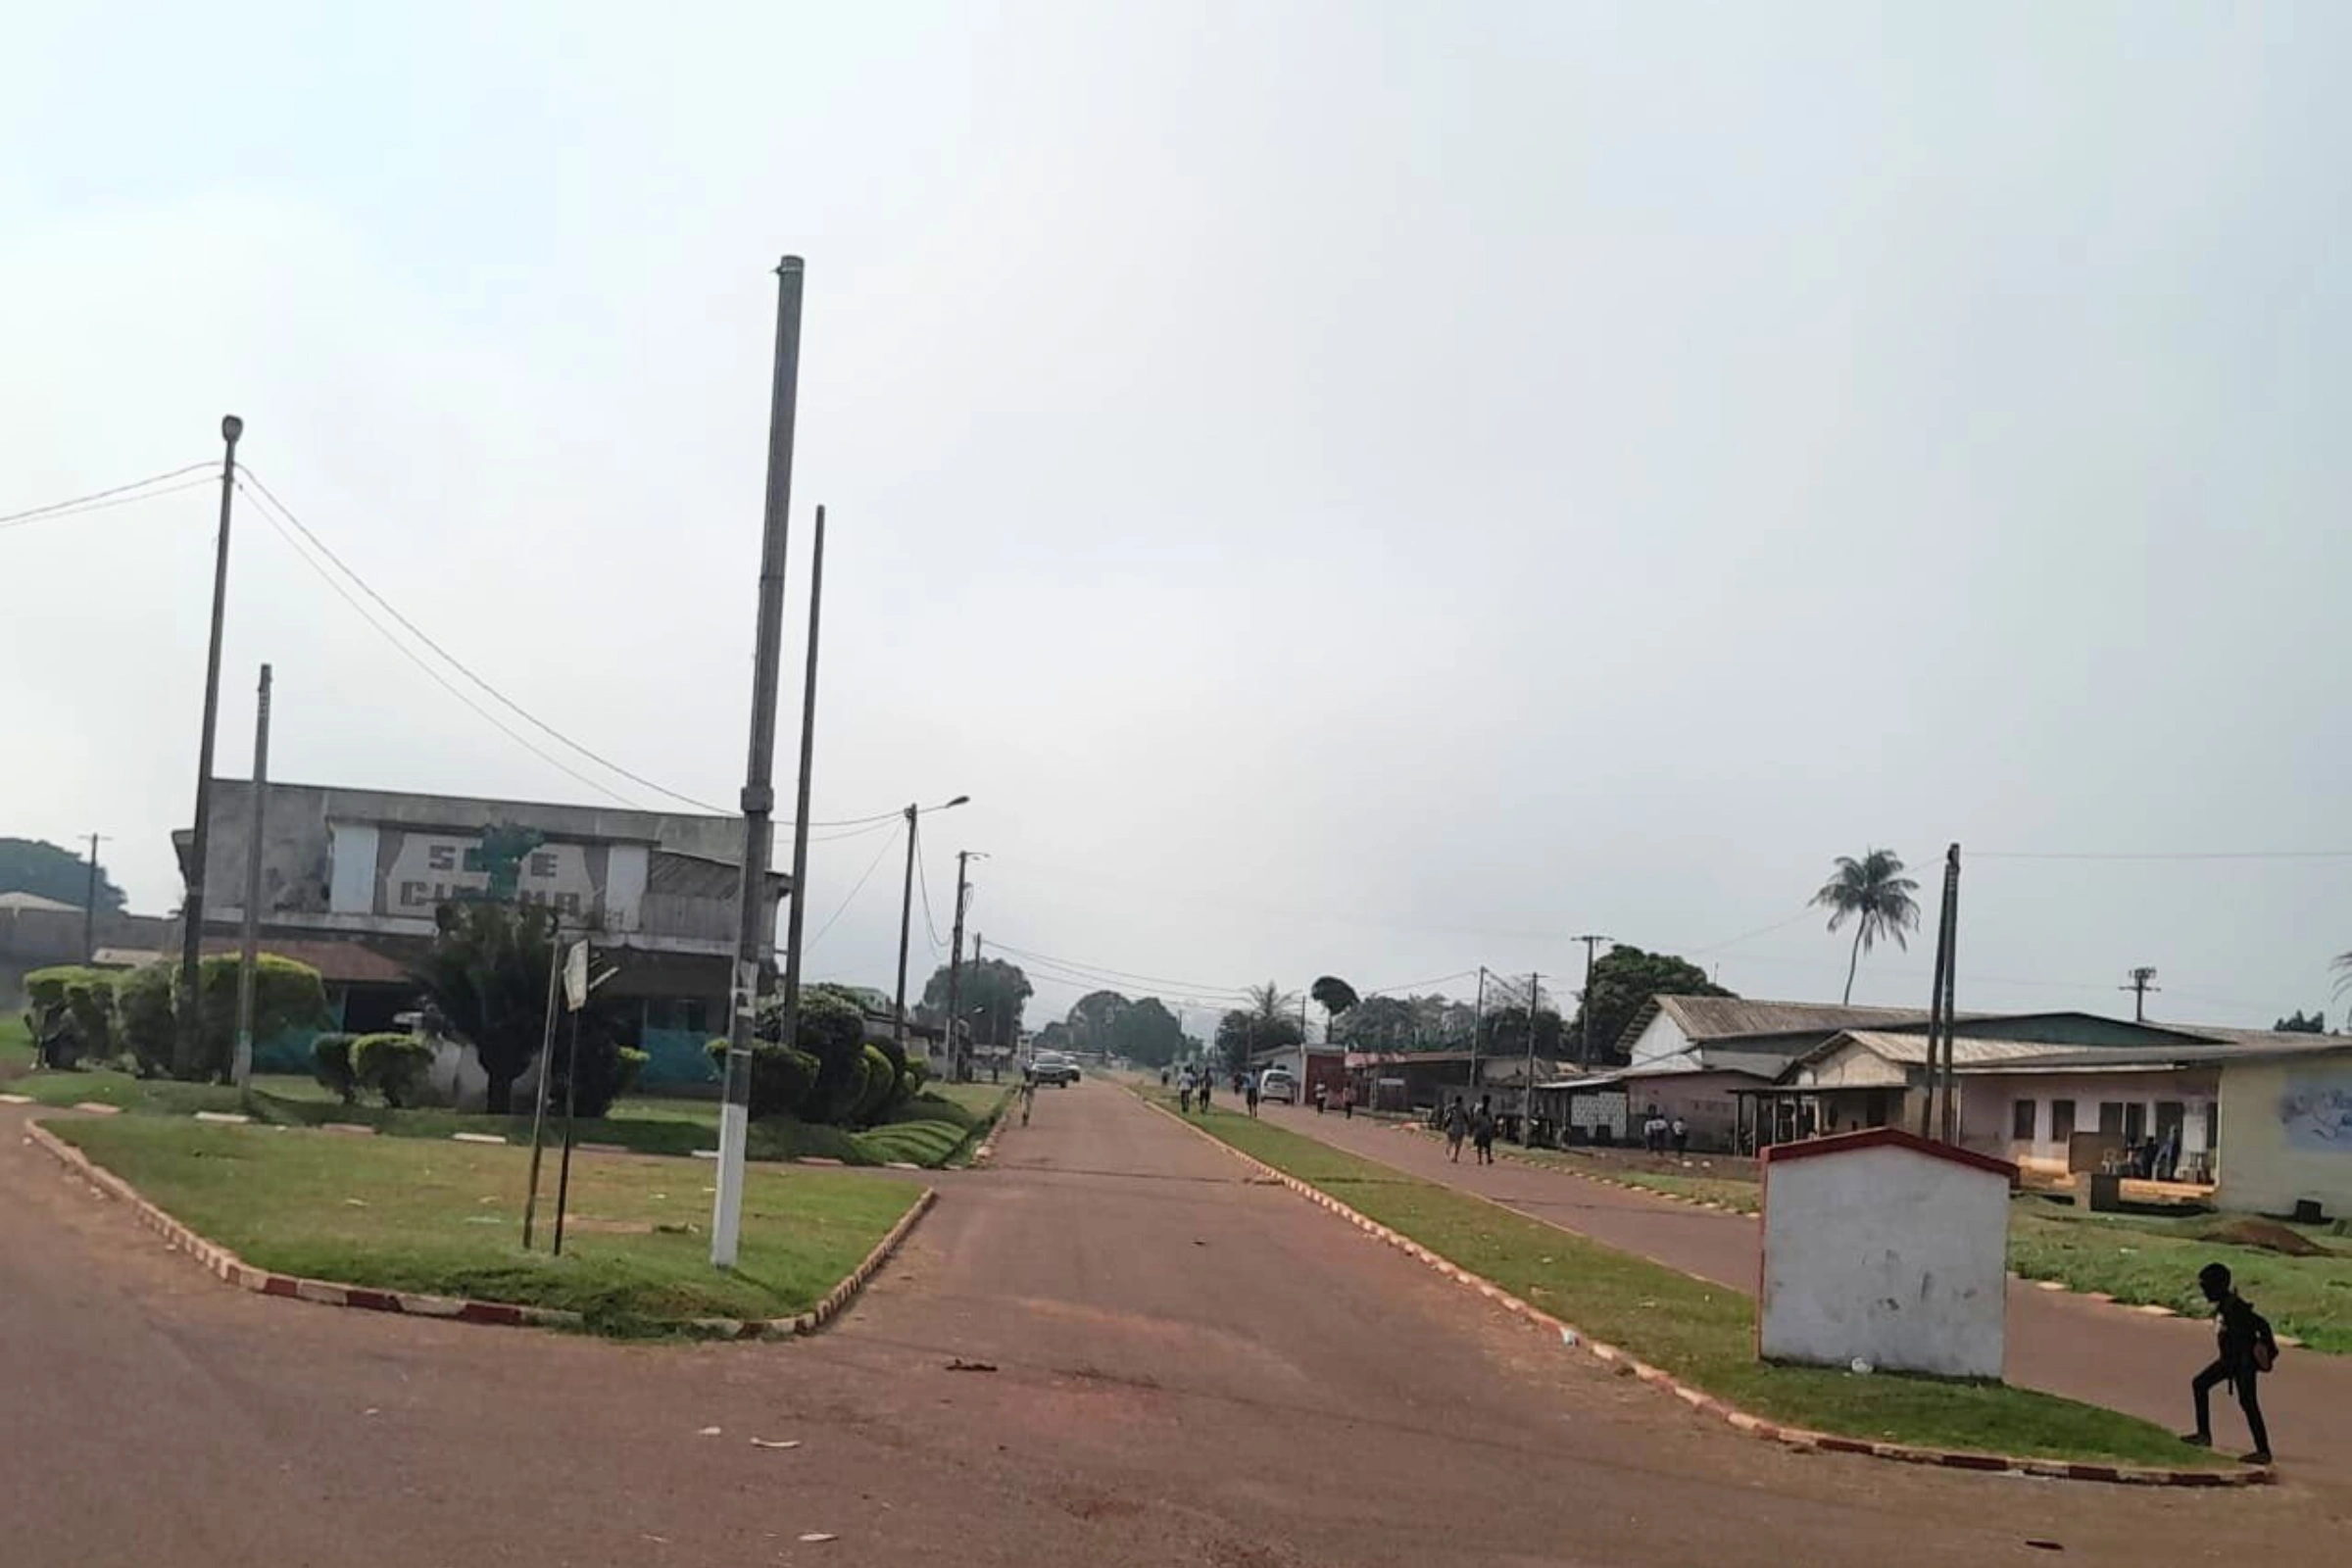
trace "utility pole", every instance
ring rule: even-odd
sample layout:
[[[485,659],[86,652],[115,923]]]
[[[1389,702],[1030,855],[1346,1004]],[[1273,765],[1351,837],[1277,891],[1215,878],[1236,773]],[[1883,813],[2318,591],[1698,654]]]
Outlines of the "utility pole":
[[[1536,1058],[1537,1013],[1541,1000],[1540,974],[1531,973],[1527,1020],[1527,1046],[1522,1094],[1521,1120],[1521,1142],[1524,1148],[1529,1138],[1528,1122],[1532,1114],[1532,1097]]]
[[[2145,1022],[2144,1000],[2148,992],[2162,990],[2152,983],[2158,971],[2152,966],[2136,966],[2130,971],[2130,983],[2117,988],[2134,993],[2134,1022]]]
[[[962,851],[957,854],[958,869],[952,937],[947,1022],[954,1076],[956,1082],[970,1082],[968,1057],[957,1032],[961,952],[964,912],[968,887],[967,864],[974,852]]]
[[[1927,1098],[1921,1113],[1921,1136],[1956,1144],[1959,1123],[1953,1068],[1953,1005],[1959,862],[1959,846],[1948,846],[1944,881],[1940,900],[1936,947],[1931,986],[1931,1004],[1926,1051]]]
[[[174,1038],[174,1076],[185,1078],[194,1075],[199,1039],[198,992],[210,820],[211,781],[216,734],[237,445],[244,427],[240,416],[225,415],[220,424],[224,447],[221,479],[206,681],[202,713],[197,789],[184,885],[180,994],[183,1007]]]
[[[93,832],[88,835],[90,846],[85,908],[83,954],[82,960],[85,966],[94,962],[95,949],[95,917],[100,880],[98,846],[108,836]]]
[[[793,453],[805,263],[797,256],[785,256],[777,267],[778,297],[760,569],[758,590],[755,670],[746,779],[741,798],[744,825],[736,950],[710,1257],[714,1267],[731,1270],[737,1258],[751,1073],[751,1050],[761,972],[773,937],[762,919],[772,850],[772,774],[780,661],[782,604]],[[797,907],[801,889],[787,890]]]
[[[1586,945],[1588,957],[1585,988],[1580,998],[1581,1033],[1579,1051],[1579,1069],[1589,1072],[1592,1064],[1592,988],[1597,945],[1613,940],[1605,935],[1586,934],[1572,939]]]
[[[1960,872],[1960,847],[1956,842],[1948,845],[1943,899],[1943,921],[1945,929],[1942,1001],[1945,1142],[1957,1146],[1961,1139],[1961,1115],[1954,1056],[1956,1026],[1955,1001],[1958,887]]]
[[[826,512],[821,504],[815,510],[811,559],[808,622],[789,906],[778,1038],[788,1045],[797,1043],[797,1026],[800,1004],[806,879],[809,824],[813,735],[817,696],[818,657]]]
[[[1487,976],[1486,968],[1482,965],[1478,968],[1477,987],[1471,1042],[1470,1081],[1474,1091],[1480,1084],[1480,1053],[1484,999]]]
[[[250,795],[249,838],[243,903],[234,1054],[230,1081],[241,1090],[249,1084],[254,1049],[253,1029],[258,973],[258,942],[263,875],[263,845],[268,779],[268,754],[271,697],[272,666],[266,662],[261,665],[257,702],[253,766],[249,783]]]
[[[910,919],[919,837],[919,806],[911,803],[905,810],[908,839],[903,887],[902,915],[897,975],[894,1039],[903,1054],[905,1048],[907,1016],[906,1005],[906,986],[910,932]],[[968,803],[969,796],[958,795],[933,810],[949,809]]]

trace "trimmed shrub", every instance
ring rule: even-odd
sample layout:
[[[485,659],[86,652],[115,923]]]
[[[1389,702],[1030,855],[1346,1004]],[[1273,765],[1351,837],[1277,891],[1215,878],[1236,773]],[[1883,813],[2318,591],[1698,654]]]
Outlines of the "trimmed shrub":
[[[848,1119],[849,1126],[861,1128],[870,1125],[882,1116],[896,1098],[900,1080],[898,1070],[886,1053],[874,1043],[863,1046],[861,1067],[862,1085],[860,1094]]]
[[[74,965],[60,965],[29,971],[23,980],[28,1004],[24,1017],[43,1066],[72,1068],[84,1059],[111,1060],[119,1052],[113,972]]]
[[[412,1102],[423,1085],[436,1051],[430,1043],[403,1033],[362,1034],[351,1041],[349,1052],[353,1077],[357,1087],[379,1094],[388,1107],[399,1108]]]
[[[141,1077],[168,1076],[172,1070],[175,1025],[174,993],[174,966],[168,961],[160,961],[122,975],[116,982],[116,1004],[122,1038]]]
[[[821,1066],[809,1053],[761,1042],[753,1048],[749,1114],[753,1121],[778,1115],[813,1119],[805,1114]],[[722,1078],[728,1044],[727,1040],[712,1040],[707,1049]]]
[[[313,1077],[322,1086],[335,1093],[342,1103],[349,1105],[357,1102],[359,1089],[352,1057],[353,1035],[341,1033],[325,1033],[317,1037],[312,1046]]]
[[[609,1035],[601,1033],[591,1037],[585,1034],[579,1043],[577,1058],[578,1080],[574,1109],[577,1115],[595,1118],[606,1115],[614,1100],[631,1090],[649,1056],[647,1053],[620,1045]],[[567,1090],[566,1069],[570,1060],[569,1043],[561,1042],[554,1055],[554,1075],[550,1081],[550,1106],[561,1109]]]

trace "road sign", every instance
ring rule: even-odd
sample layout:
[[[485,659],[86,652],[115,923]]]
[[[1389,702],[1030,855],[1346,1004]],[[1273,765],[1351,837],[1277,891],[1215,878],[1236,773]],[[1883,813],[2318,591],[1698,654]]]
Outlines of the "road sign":
[[[589,968],[590,954],[588,941],[583,939],[571,946],[566,955],[564,972],[564,981],[568,1007],[575,1012],[584,1007],[590,991]]]

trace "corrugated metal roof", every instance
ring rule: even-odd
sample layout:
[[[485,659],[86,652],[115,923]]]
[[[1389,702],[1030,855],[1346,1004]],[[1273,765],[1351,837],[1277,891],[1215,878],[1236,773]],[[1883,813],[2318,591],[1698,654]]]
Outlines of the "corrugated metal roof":
[[[1951,1056],[1955,1069],[1974,1063],[2002,1063],[2060,1055],[2092,1054],[2108,1060],[2131,1054],[2124,1048],[2099,1048],[2087,1053],[2078,1047],[2040,1042],[1979,1039],[1959,1036],[1953,1040]],[[1927,1035],[1874,1031],[1844,1031],[1814,1056],[1819,1057],[1845,1044],[1857,1045],[1887,1061],[1912,1065],[1925,1065],[1928,1041]]]
[[[82,906],[21,891],[0,893],[0,910],[81,913]]]
[[[1653,1001],[1671,1016],[1685,1035],[1694,1042],[1733,1037],[1817,1032],[1826,1033],[1876,1025],[1925,1022],[1926,1009],[1760,1001],[1733,998],[1659,996]]]
[[[1973,1064],[1956,1055],[1955,1071],[2019,1070],[2060,1072],[2157,1070],[2178,1066],[2220,1065],[2235,1061],[2264,1061],[2352,1052],[2352,1037],[2300,1035],[2292,1032],[2233,1031],[2263,1037],[2242,1043],[2191,1044],[2141,1049],[2114,1047],[2048,1051],[2025,1062]]]

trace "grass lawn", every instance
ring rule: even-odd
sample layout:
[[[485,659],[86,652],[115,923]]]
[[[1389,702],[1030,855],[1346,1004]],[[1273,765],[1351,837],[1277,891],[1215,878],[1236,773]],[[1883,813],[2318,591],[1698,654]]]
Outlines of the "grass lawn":
[[[723,1275],[708,1265],[709,1168],[594,1157],[574,1160],[564,1255],[519,1247],[528,1150],[203,1125],[148,1117],[52,1122],[50,1129],[130,1182],[159,1206],[257,1266],[333,1281],[575,1310],[600,1332],[642,1335],[693,1316],[774,1317],[805,1311],[855,1268],[918,1197],[910,1184],[836,1173],[754,1169],[747,1177],[739,1268]],[[555,1171],[543,1170],[539,1224],[552,1230]]]
[[[2009,1236],[2010,1267],[2029,1278],[2059,1280],[2075,1290],[2104,1292],[2127,1303],[2162,1303],[2193,1316],[2211,1312],[2194,1284],[2197,1269],[2217,1259],[2229,1266],[2239,1288],[2281,1334],[2293,1335],[2315,1350],[2352,1354],[2352,1242],[2307,1229],[2313,1240],[2336,1250],[2330,1256],[2292,1257],[2263,1249],[2208,1242],[2201,1235],[2228,1218],[2220,1215],[2169,1218],[2095,1214],[2024,1198],[2013,1204]]]
[[[1804,1428],[1859,1438],[2050,1458],[2168,1465],[2208,1463],[2212,1455],[2183,1446],[2170,1431],[2118,1412],[2006,1385],[1766,1364],[1753,1357],[1754,1303],[1748,1297],[1512,1213],[1495,1205],[1240,1114],[1219,1110],[1198,1121],[1224,1141],[1322,1190],[1563,1319],[1751,1412]]]
[[[12,1012],[0,1015],[0,1071],[19,1068],[28,1068],[35,1058],[28,1031],[21,1015]]]
[[[250,1095],[224,1086],[147,1080],[111,1070],[31,1073],[9,1081],[5,1089],[50,1105],[68,1106],[84,1102],[115,1105],[129,1113],[185,1116],[199,1110],[244,1112],[260,1123],[303,1127],[328,1122],[358,1123],[392,1137],[446,1139],[455,1132],[492,1133],[527,1145],[532,1127],[528,1112],[504,1118],[430,1109],[397,1111],[375,1104],[344,1105],[308,1076],[256,1075]],[[860,1133],[780,1117],[752,1124],[747,1154],[756,1161],[816,1156],[863,1166],[902,1160],[933,1167],[963,1155],[988,1118],[968,1110],[962,1091],[986,1087],[991,1106],[1005,1094],[1002,1087],[960,1086],[956,1099],[942,1099],[928,1091],[901,1108],[893,1121]],[[679,1155],[716,1147],[717,1102],[633,1097],[616,1102],[608,1117],[578,1123],[580,1141],[620,1145],[639,1152]]]

